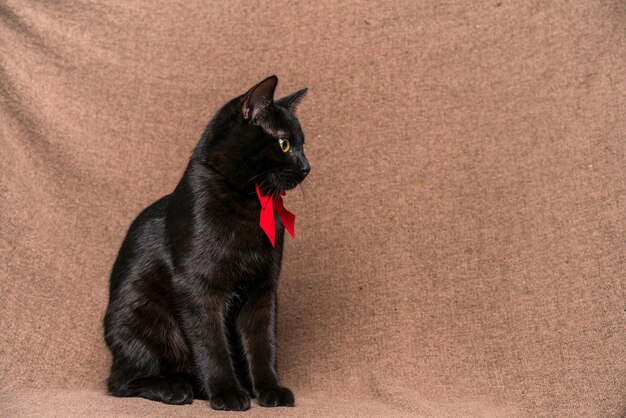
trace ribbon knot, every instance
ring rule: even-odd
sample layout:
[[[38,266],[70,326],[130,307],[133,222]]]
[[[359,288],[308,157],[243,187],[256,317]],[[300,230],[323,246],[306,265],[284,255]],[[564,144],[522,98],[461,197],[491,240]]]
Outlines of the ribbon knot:
[[[275,247],[276,225],[274,213],[277,213],[283,225],[292,237],[295,237],[294,231],[295,221],[295,215],[287,210],[284,206],[282,196],[286,195],[284,191],[279,194],[269,195],[263,195],[258,185],[255,185],[257,195],[261,204],[260,217],[260,226],[268,237],[273,247]]]

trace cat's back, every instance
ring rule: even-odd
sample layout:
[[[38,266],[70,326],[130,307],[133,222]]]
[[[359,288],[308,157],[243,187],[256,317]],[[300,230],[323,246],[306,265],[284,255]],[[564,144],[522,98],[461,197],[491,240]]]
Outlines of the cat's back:
[[[146,268],[157,268],[161,270],[169,270],[171,266],[170,258],[165,231],[166,214],[171,195],[166,195],[144,209],[131,224],[122,244],[111,275],[111,290],[113,290],[128,277],[143,273]]]
[[[172,262],[165,230],[166,214],[171,195],[167,195],[155,202],[142,211],[132,223],[122,244],[111,274],[109,303],[104,319],[105,340],[115,355],[117,350],[123,351],[124,355],[133,354],[133,365],[156,360],[149,355],[157,352],[183,359],[188,355],[184,341],[172,318],[173,307],[169,284],[172,276]]]

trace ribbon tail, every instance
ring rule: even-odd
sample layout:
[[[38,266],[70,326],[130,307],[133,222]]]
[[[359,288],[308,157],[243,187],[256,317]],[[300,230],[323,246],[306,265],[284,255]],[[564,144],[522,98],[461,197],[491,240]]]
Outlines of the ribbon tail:
[[[282,198],[280,198],[275,200],[275,208],[283,225],[290,235],[295,238],[295,215],[286,209],[283,204]]]
[[[274,210],[273,203],[271,199],[268,200],[261,210],[260,225],[268,237],[273,247],[275,247],[276,223],[275,225]]]
[[[259,224],[269,239],[273,247],[275,247],[275,241],[276,227],[274,215],[274,204],[273,199],[269,196],[262,196],[260,189],[258,185],[256,185],[256,192],[260,202],[261,203],[260,220]]]

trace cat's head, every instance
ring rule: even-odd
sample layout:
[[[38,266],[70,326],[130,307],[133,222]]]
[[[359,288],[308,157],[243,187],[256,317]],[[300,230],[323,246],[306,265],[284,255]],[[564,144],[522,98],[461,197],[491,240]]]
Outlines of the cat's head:
[[[275,193],[296,187],[308,174],[311,168],[304,152],[304,135],[295,114],[296,107],[308,89],[303,89],[275,101],[274,94],[278,80],[276,76],[271,76],[260,82],[244,94],[232,100],[219,111],[205,132],[205,146],[203,158],[227,178],[232,184],[245,188],[253,187],[257,183],[264,192]]]

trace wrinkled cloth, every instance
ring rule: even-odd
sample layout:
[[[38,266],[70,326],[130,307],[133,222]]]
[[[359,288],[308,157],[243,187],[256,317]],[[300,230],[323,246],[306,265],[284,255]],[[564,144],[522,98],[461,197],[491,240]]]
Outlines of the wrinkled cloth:
[[[283,383],[295,392],[297,407],[271,410],[254,405],[249,414],[295,416],[419,416],[430,417],[623,416],[626,405],[626,326],[624,289],[626,273],[626,41],[626,11],[622,1],[400,1],[294,2],[46,1],[10,0],[0,3],[0,416],[207,416],[213,413],[205,401],[173,407],[141,399],[107,397],[104,387],[111,359],[102,336],[110,270],[128,226],[143,208],[174,189],[209,119],[219,107],[271,74],[279,75],[278,98],[308,86],[309,92],[297,109],[312,170],[301,190],[289,192],[289,208],[298,214],[298,239],[286,240],[278,298],[278,367]]]

